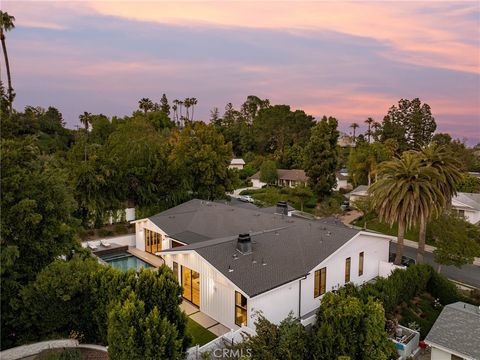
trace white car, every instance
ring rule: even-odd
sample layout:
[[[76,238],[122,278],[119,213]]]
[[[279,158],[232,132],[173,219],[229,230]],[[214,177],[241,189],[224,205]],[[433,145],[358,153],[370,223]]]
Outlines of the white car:
[[[247,195],[241,195],[239,198],[239,200],[245,202],[254,203],[254,199],[251,196]]]

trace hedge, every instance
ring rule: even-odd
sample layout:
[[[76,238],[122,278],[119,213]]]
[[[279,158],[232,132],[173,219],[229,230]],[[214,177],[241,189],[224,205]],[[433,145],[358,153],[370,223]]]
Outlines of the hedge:
[[[382,302],[386,313],[392,314],[397,306],[402,302],[407,302],[427,290],[433,297],[438,298],[442,305],[446,305],[463,299],[456,286],[444,276],[437,273],[429,264],[418,264],[411,266],[404,270],[400,269],[394,270],[389,278],[380,278],[374,283],[367,283],[358,290],[358,296],[365,301],[370,297],[377,299]]]

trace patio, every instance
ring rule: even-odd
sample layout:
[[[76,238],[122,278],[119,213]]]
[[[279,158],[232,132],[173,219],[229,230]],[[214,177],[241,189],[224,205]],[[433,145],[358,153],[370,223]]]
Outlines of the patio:
[[[180,307],[190,318],[203,327],[218,337],[230,332],[230,329],[203,313],[196,307],[187,301],[183,301],[180,305]]]

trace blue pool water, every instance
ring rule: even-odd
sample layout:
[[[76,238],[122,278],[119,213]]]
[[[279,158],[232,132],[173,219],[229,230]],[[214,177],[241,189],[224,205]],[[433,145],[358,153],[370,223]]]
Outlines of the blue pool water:
[[[115,268],[125,271],[132,269],[140,270],[142,268],[149,268],[153,266],[136,257],[128,253],[112,254],[103,256],[100,258]]]

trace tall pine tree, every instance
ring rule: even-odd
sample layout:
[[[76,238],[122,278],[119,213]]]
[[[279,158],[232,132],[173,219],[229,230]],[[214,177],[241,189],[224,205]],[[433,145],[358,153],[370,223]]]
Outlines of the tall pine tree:
[[[311,130],[311,135],[306,147],[305,171],[309,179],[309,185],[320,201],[330,194],[336,183],[336,177],[335,172],[337,168],[338,160],[338,155],[337,142],[339,135],[337,128],[338,123],[336,119],[332,117],[327,118],[325,115]]]

